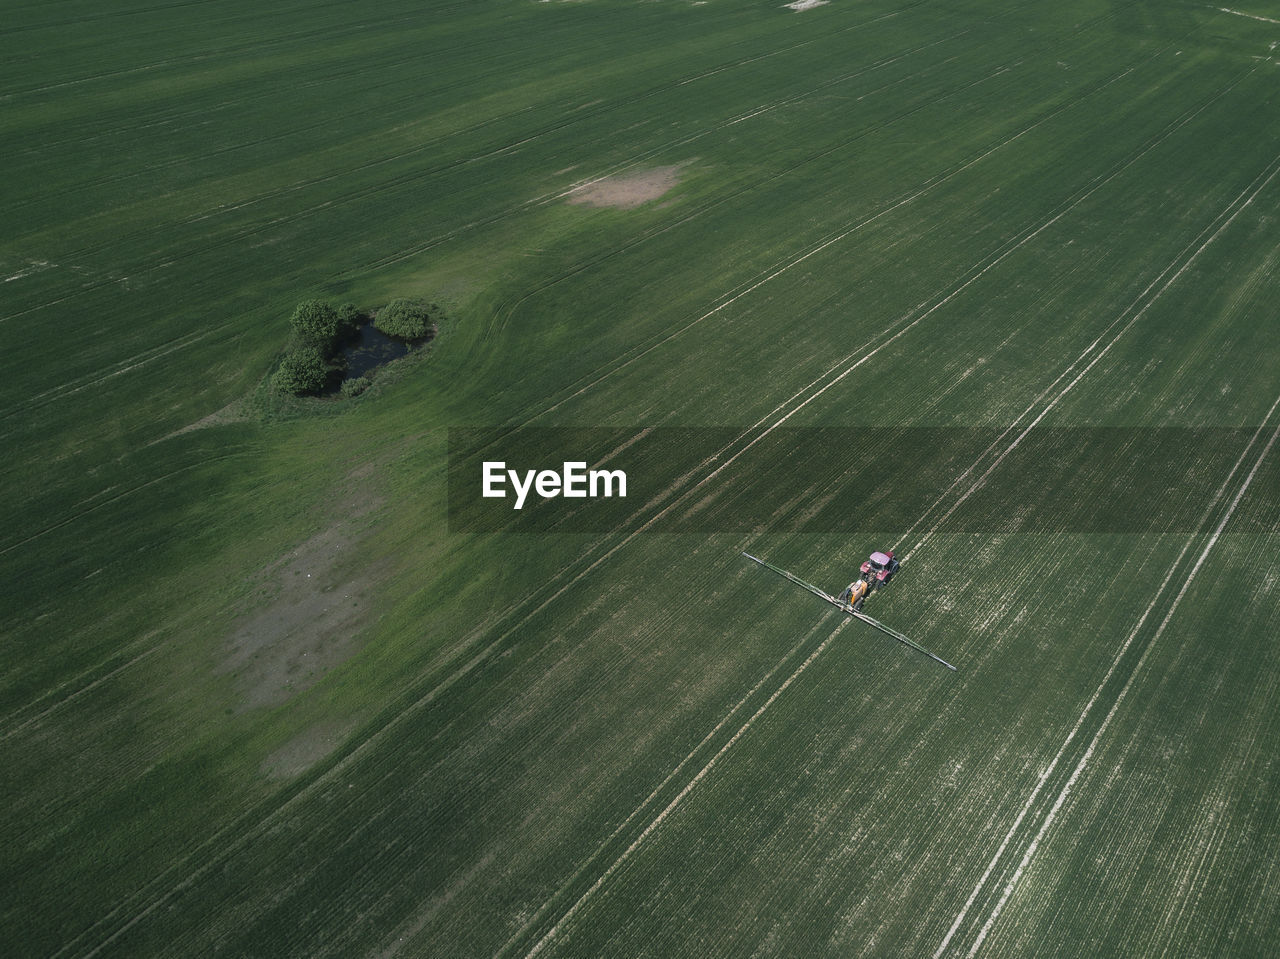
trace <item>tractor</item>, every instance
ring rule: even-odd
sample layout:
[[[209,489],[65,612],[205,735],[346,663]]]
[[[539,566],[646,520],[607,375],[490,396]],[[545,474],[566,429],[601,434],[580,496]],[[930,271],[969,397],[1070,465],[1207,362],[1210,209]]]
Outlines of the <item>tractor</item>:
[[[875,589],[887,584],[900,567],[899,562],[895,559],[892,551],[878,551],[871,554],[869,560],[861,564],[860,571],[863,578]]]
[[[888,583],[900,566],[892,551],[876,551],[871,554],[869,559],[860,566],[860,578],[851,583],[841,595],[839,600],[855,610],[859,610],[864,600],[870,593]]]

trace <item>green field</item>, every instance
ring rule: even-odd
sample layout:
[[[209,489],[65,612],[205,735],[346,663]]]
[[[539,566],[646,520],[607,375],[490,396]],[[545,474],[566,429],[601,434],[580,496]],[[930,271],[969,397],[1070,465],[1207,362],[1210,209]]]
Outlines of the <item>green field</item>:
[[[1280,921],[1280,82],[1280,10],[1141,0],[935,3],[839,0],[805,10],[742,0],[130,4],[22,0],[0,22],[0,131],[4,131],[0,314],[7,337],[0,601],[0,911],[8,956],[1258,956],[1274,953]],[[730,428],[717,456],[692,446],[655,493],[626,499],[616,532],[466,532],[450,528],[447,491],[450,427]],[[427,296],[448,310],[438,338],[387,370],[357,399],[284,400],[267,387],[297,301],[313,296],[375,308],[398,296]],[[746,549],[837,593],[872,548],[896,548],[904,569],[867,609],[956,665],[953,673],[741,558]],[[1050,429],[1116,429],[1234,430],[1170,458],[1101,460],[1085,444],[1039,474],[1018,457]],[[838,481],[898,455],[895,427],[991,437],[972,454],[909,470],[893,491]],[[1119,468],[1134,523],[1108,526],[1063,491],[1093,488]],[[813,426],[851,437],[817,473],[778,439]],[[871,500],[924,504],[889,530],[856,523]],[[772,494],[742,523],[733,515],[764,473]],[[671,523],[688,513],[712,518],[694,533]]]

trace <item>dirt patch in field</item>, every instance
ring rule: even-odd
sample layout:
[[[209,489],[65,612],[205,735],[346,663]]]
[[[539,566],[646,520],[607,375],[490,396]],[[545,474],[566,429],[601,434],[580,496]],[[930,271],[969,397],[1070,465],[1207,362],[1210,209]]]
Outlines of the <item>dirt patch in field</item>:
[[[225,657],[216,672],[232,675],[242,710],[276,706],[317,683],[327,672],[356,653],[359,637],[372,618],[372,597],[384,569],[368,564],[359,547],[368,530],[362,518],[384,501],[360,483],[364,470],[351,475],[356,487],[330,510],[337,520],[255,575],[263,603],[243,617],[225,644]]]
[[[291,740],[262,762],[262,772],[273,779],[290,778],[300,774],[331,753],[343,740],[352,729],[353,723],[323,722],[311,727]]]
[[[575,188],[568,196],[568,203],[623,209],[631,209],[661,197],[673,188],[678,182],[686,163],[660,167],[628,174],[605,177]]]
[[[785,5],[787,9],[798,11],[803,11],[827,4],[830,0],[794,0],[796,1]]]
[[[233,423],[244,421],[249,418],[242,398],[233,401],[226,406],[196,421],[153,441],[149,446],[195,430]]]

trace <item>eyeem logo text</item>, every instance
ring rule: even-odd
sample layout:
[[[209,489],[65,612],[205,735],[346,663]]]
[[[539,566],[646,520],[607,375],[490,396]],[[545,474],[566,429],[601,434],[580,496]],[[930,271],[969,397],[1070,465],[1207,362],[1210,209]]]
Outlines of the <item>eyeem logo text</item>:
[[[541,497],[592,498],[626,496],[626,473],[621,470],[587,470],[586,462],[564,462],[561,471],[547,470],[527,470],[522,477],[517,470],[508,470],[504,461],[484,461],[483,466],[482,497],[487,498],[505,498],[507,494],[506,485],[508,481],[515,494],[514,510],[521,510],[531,489]]]

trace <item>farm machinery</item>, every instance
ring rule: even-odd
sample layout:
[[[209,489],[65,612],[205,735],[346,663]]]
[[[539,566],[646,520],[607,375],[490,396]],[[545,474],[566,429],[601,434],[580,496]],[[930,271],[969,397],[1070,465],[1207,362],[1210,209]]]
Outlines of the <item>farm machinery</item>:
[[[895,559],[893,551],[876,551],[871,554],[869,560],[862,563],[859,578],[853,581],[839,597],[840,601],[852,607],[854,611],[860,610],[864,601],[870,593],[886,585],[900,567],[900,563]]]
[[[876,551],[860,566],[860,575],[837,597],[764,560],[745,552],[743,556],[793,582],[849,615],[862,621],[954,671],[955,667],[899,632],[862,612],[862,605],[870,594],[884,587],[899,570],[900,564],[891,551]]]

